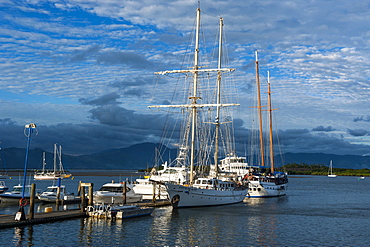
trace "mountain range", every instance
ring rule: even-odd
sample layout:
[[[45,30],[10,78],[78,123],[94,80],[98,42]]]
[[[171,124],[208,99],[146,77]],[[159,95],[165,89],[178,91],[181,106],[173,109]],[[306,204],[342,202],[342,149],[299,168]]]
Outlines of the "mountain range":
[[[62,162],[65,169],[96,169],[115,170],[119,169],[128,170],[135,170],[148,168],[153,166],[155,157],[155,150],[158,145],[154,143],[141,143],[126,148],[112,149],[97,153],[75,156],[64,154],[62,156]],[[318,153],[284,153],[282,163],[280,157],[276,159],[276,166],[293,163],[310,165],[315,164],[322,164],[328,166],[332,159],[334,168],[346,168],[357,169],[370,168],[370,156],[342,155],[338,155]],[[3,148],[1,151],[1,159],[0,168],[13,169],[24,169],[26,148],[13,148]],[[42,168],[42,154],[45,151],[39,148],[29,149],[28,163],[27,168],[41,170]],[[46,151],[46,169],[52,169],[53,165],[53,154]],[[175,149],[168,149],[162,157],[170,157],[174,159],[177,152]]]

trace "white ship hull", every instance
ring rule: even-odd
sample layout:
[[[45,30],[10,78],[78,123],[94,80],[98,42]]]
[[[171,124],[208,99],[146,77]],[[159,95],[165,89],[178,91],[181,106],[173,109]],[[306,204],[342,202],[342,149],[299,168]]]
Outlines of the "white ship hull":
[[[94,202],[98,203],[113,204],[122,204],[123,202],[123,193],[118,193],[100,192],[96,192],[95,194],[94,192],[93,198]],[[131,203],[138,202],[142,200],[142,196],[140,195],[129,195],[133,193],[127,193],[126,196],[126,203]]]
[[[133,190],[135,194],[137,194],[142,195],[142,199],[145,200],[152,200],[154,195],[153,196],[154,187],[153,182],[149,181],[149,179],[137,179],[136,182],[138,183],[133,186]],[[165,186],[160,184],[156,184],[155,187],[155,198],[158,199],[168,199],[168,194]]]
[[[243,201],[248,191],[247,189],[239,190],[223,190],[205,189],[171,184],[167,184],[167,191],[169,194],[171,202],[174,208],[187,207],[207,206],[211,206],[231,204],[238,203]]]
[[[3,203],[19,203],[19,201],[22,197],[22,187],[21,185],[18,185],[14,186],[12,191],[7,192],[0,194],[0,202]],[[28,201],[30,198],[30,186],[28,185],[27,184],[25,190],[24,195],[24,199],[25,197]],[[37,195],[35,195],[35,201],[37,201]]]
[[[248,193],[245,197],[252,198],[271,197],[275,197],[282,196],[286,195],[287,185],[288,184],[281,184],[277,185],[274,183],[270,182],[250,181],[249,184],[249,188]]]

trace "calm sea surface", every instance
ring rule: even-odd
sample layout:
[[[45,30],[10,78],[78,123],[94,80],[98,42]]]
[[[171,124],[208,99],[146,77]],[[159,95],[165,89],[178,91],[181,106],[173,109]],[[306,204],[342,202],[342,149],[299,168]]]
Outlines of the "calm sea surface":
[[[370,198],[369,194],[370,178],[359,180],[355,177],[345,177],[329,178],[325,176],[299,176],[290,178],[288,195],[284,197],[263,199],[248,199],[243,203],[224,206],[172,210],[170,206],[155,209],[152,216],[113,221],[109,220],[92,218],[69,220],[52,223],[0,230],[0,245],[5,246],[369,246],[370,240],[369,228],[370,224]],[[74,180],[67,180],[63,181],[67,188],[77,191],[78,181],[93,182],[96,190],[103,184],[112,180],[118,181],[123,178],[118,171],[117,176],[76,176]],[[18,208],[0,205],[0,213],[14,214]],[[45,189],[49,182],[37,182],[37,189]],[[6,181],[8,186],[19,182],[14,178]],[[43,211],[43,207],[39,205],[38,210]]]

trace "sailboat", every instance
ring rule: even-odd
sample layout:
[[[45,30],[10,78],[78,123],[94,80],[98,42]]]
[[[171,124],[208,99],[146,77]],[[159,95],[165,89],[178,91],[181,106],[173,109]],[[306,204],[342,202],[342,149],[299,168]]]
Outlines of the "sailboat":
[[[331,159],[329,168],[328,173],[328,177],[334,178],[338,176],[335,174],[333,174],[332,161]]]
[[[258,114],[259,134],[259,152],[260,164],[250,166],[250,171],[246,174],[244,178],[249,181],[249,189],[247,197],[253,197],[257,198],[262,197],[274,197],[286,195],[288,180],[287,174],[280,172],[275,171],[274,153],[273,142],[272,119],[272,110],[271,95],[270,80],[268,74],[268,107],[267,111],[269,114],[269,148],[270,152],[269,157],[270,166],[266,166],[267,161],[265,155],[264,142],[262,126],[262,110],[260,88],[258,54],[256,50],[256,73],[257,95],[258,106],[257,107]]]
[[[235,69],[221,68],[222,42],[222,37],[223,19],[220,17],[219,61],[217,69],[203,69],[199,62],[199,52],[200,48],[199,44],[200,26],[200,8],[197,8],[194,59],[193,67],[189,69],[158,72],[156,73],[164,75],[174,73],[183,73],[192,76],[192,82],[190,85],[190,96],[187,104],[173,105],[149,106],[152,107],[173,107],[185,109],[189,114],[187,123],[185,129],[185,133],[183,141],[179,148],[177,162],[185,164],[190,167],[189,180],[184,184],[173,183],[169,182],[165,183],[173,208],[222,205],[242,202],[249,189],[231,178],[227,179],[219,179],[217,174],[213,177],[208,176],[204,174],[197,174],[194,167],[205,166],[210,161],[209,156],[211,152],[209,148],[210,144],[209,135],[203,134],[211,128],[205,125],[211,125],[204,120],[201,120],[207,113],[216,111],[216,120],[211,126],[216,126],[213,131],[214,135],[214,157],[217,173],[218,156],[218,133],[220,125],[220,108],[225,107],[239,105],[237,104],[222,104],[220,95],[221,75],[223,73],[232,71]],[[206,102],[205,96],[201,99],[198,87],[201,87],[200,76],[204,74],[210,74],[217,73],[217,99],[212,99],[217,103]],[[203,104],[198,102],[205,100]],[[203,108],[208,109],[201,112]]]
[[[72,174],[65,172],[62,163],[62,149],[60,145],[58,150],[57,145],[58,144],[54,144],[54,167],[53,171],[49,171],[45,170],[46,163],[45,158],[45,151],[43,154],[43,168],[41,172],[35,172],[34,177],[35,180],[56,180],[59,178],[64,179],[62,178],[67,178],[71,177]],[[57,159],[59,160],[59,168],[58,170]]]

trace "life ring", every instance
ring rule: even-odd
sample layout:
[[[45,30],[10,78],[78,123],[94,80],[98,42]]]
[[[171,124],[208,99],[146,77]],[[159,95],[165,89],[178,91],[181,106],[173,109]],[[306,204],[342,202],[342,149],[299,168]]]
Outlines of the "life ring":
[[[19,205],[23,207],[27,205],[28,204],[28,200],[25,198],[21,198],[19,202]]]

